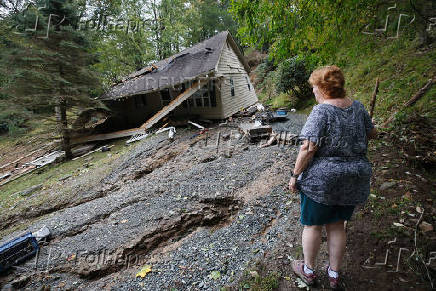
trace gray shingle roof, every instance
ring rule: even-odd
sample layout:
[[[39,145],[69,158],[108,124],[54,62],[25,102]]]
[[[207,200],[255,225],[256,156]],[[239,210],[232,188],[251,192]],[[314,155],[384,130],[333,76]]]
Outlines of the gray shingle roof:
[[[160,61],[151,66],[144,68],[129,75],[121,81],[121,83],[115,85],[98,98],[101,100],[109,100],[139,94],[145,93],[170,86],[179,84],[196,77],[210,72],[214,70],[218,61],[223,47],[229,35],[229,31],[224,31],[208,39],[182,51],[166,59]]]

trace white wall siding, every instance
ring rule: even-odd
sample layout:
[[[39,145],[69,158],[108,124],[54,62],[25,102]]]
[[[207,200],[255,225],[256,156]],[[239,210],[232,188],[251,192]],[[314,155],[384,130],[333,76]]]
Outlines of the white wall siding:
[[[218,74],[224,75],[224,79],[221,86],[221,97],[223,108],[223,113],[224,117],[228,117],[244,108],[254,104],[258,101],[254,88],[250,81],[249,77],[242,64],[239,60],[236,54],[232,49],[231,46],[224,45],[221,57],[218,66]],[[234,84],[235,96],[231,96],[231,89],[230,78],[232,78]],[[250,87],[248,89],[247,80]]]

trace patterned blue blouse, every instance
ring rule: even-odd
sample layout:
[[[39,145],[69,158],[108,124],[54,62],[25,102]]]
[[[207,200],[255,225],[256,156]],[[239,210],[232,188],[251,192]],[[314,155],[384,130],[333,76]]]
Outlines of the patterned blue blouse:
[[[370,178],[372,174],[372,165],[366,156],[367,150],[367,133],[374,127],[370,117],[363,104],[355,99],[350,107],[342,108],[329,104],[321,104],[315,105],[300,133],[300,140],[307,139],[318,144],[318,149],[309,165],[297,179],[297,189],[301,191],[314,201],[327,205],[357,205],[366,201],[370,192]]]

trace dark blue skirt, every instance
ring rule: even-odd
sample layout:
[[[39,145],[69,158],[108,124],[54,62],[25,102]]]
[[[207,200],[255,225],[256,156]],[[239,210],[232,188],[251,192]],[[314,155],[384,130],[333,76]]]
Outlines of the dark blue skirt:
[[[300,190],[301,206],[301,213],[300,220],[303,225],[323,225],[333,223],[342,220],[350,220],[354,210],[355,206],[331,205],[327,205],[319,203],[313,200],[304,194]]]

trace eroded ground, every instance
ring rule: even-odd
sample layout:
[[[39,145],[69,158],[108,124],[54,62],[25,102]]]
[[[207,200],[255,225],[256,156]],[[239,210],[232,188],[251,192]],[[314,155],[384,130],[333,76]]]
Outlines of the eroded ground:
[[[53,187],[37,195],[48,195],[49,191],[53,198],[33,209],[31,199],[20,204],[18,212],[12,207],[2,213],[1,230],[5,231],[12,226],[30,224],[26,230],[34,231],[46,224],[52,231],[52,239],[41,248],[37,261],[31,260],[15,269],[1,279],[8,286],[34,288],[46,286],[64,288],[110,288],[160,290],[172,287],[186,289],[207,289],[228,286],[237,281],[247,264],[255,258],[265,256],[284,236],[284,232],[298,233],[298,205],[286,189],[288,176],[298,148],[294,146],[259,148],[257,143],[251,144],[236,135],[236,128],[215,126],[210,132],[206,144],[205,135],[196,136],[197,130],[183,130],[178,132],[174,141],[170,141],[164,133],[138,143],[125,154],[108,165],[109,173],[99,168],[73,179],[63,181],[58,193]],[[298,133],[306,118],[296,115],[295,119],[285,125],[294,133]],[[147,263],[153,268],[143,279],[135,278],[135,274]],[[229,140],[221,140],[217,152],[216,141],[219,131],[223,137],[233,131]],[[99,182],[89,183],[94,172],[100,176]],[[9,233],[2,241],[6,241],[23,231]]]
[[[0,278],[4,290],[23,288],[30,290],[62,289],[165,290],[221,290],[251,289],[256,290],[296,290],[298,285],[290,267],[290,259],[302,258],[301,227],[299,220],[299,197],[289,193],[287,186],[290,171],[295,161],[298,148],[294,146],[259,148],[259,143],[250,143],[235,134],[236,128],[213,125],[208,135],[198,135],[198,129],[178,129],[175,140],[169,141],[166,134],[154,136],[126,148],[121,140],[109,153],[100,153],[67,163],[70,174],[51,168],[41,171],[40,176],[48,179],[40,191],[18,200],[1,200],[0,229],[3,243],[27,230],[34,231],[45,225],[52,230],[52,240],[42,245],[39,256],[15,268]],[[347,290],[404,290],[409,289],[428,290],[431,286],[423,263],[409,264],[415,257],[402,257],[398,272],[396,268],[397,257],[393,254],[401,247],[418,250],[423,262],[427,262],[435,245],[436,237],[434,231],[424,232],[415,226],[419,217],[419,210],[424,210],[422,221],[434,222],[434,181],[418,170],[408,167],[398,152],[391,151],[392,141],[382,137],[379,141],[370,143],[369,157],[373,164],[374,175],[371,182],[372,195],[365,207],[360,207],[348,225],[348,243],[342,272]],[[324,236],[317,265],[320,281],[316,290],[324,290],[327,284],[323,268],[327,261],[326,240]],[[287,123],[274,124],[275,130],[286,130],[298,134],[305,120],[305,115],[294,115]],[[137,278],[136,274],[147,264],[151,269],[143,278]],[[429,277],[434,278],[434,269],[428,265]],[[224,139],[216,146],[218,131]],[[383,264],[387,248],[391,254]],[[416,229],[417,247],[413,246]]]

